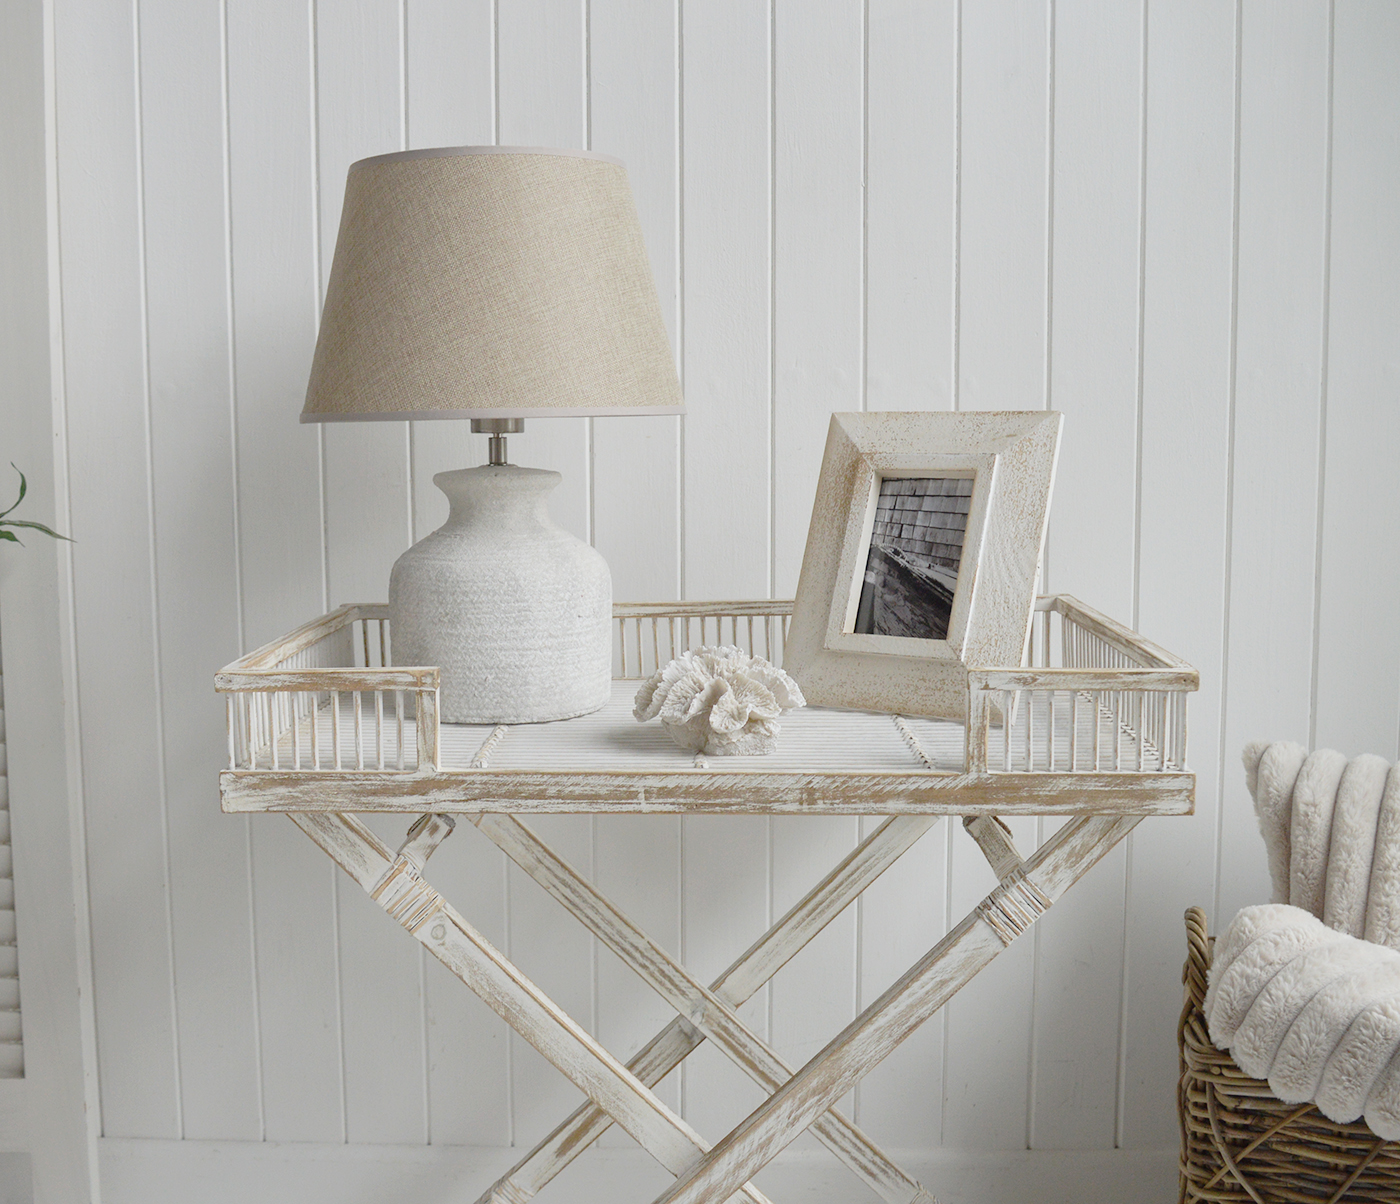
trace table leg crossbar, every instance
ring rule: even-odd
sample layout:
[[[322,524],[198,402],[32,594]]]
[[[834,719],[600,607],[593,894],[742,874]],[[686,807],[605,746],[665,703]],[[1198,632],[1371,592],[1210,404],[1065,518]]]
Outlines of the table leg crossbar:
[[[1031,857],[1021,860],[1003,826],[989,815],[964,821],[999,878],[998,886],[916,964],[804,1066],[794,1071],[738,1018],[737,1009],[939,819],[934,816],[901,816],[884,822],[709,987],[698,981],[519,820],[499,812],[471,815],[471,821],[678,1011],[678,1015],[624,1067],[461,917],[420,875],[425,862],[454,824],[446,815],[420,817],[395,855],[353,816],[333,812],[294,814],[292,819],[393,917],[588,1096],[588,1100],[484,1195],[478,1204],[524,1204],[615,1121],[678,1178],[654,1204],[698,1204],[731,1199],[763,1204],[766,1198],[748,1181],[806,1128],[812,1132],[888,1204],[933,1204],[933,1197],[834,1107],[840,1098],[1024,930],[1134,827],[1137,816],[1082,816],[1069,821]],[[765,1102],[713,1148],[649,1090],[707,1038],[768,1092]]]

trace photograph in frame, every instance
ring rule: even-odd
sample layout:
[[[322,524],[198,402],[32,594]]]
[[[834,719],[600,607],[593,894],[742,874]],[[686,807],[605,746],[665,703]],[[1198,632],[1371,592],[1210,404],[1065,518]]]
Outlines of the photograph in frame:
[[[884,477],[879,484],[873,528],[863,576],[862,589],[852,630],[857,633],[919,639],[947,639],[975,480],[969,476]]]

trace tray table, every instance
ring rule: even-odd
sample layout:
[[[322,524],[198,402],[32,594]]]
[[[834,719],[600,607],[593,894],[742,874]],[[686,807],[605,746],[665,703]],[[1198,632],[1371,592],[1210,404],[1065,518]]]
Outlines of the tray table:
[[[215,677],[227,698],[230,763],[219,779],[225,812],[284,811],[387,912],[590,1098],[482,1197],[482,1204],[524,1204],[615,1121],[677,1177],[655,1204],[766,1199],[748,1180],[807,1128],[889,1204],[933,1203],[931,1195],[833,1107],[848,1090],[1030,925],[1146,815],[1189,814],[1196,780],[1186,767],[1186,696],[1199,686],[1194,668],[1067,594],[1038,599],[1026,666],[970,670],[967,723],[807,707],[784,717],[778,751],[771,756],[706,758],[677,750],[657,724],[638,725],[630,712],[638,682],[688,647],[730,642],[779,664],[791,602],[618,604],[612,699],[593,716],[536,725],[454,725],[438,722],[438,668],[393,666],[387,606],[344,606],[233,663]],[[533,833],[520,816],[533,812],[872,814],[887,818],[716,981],[702,984]],[[738,1018],[737,1008],[944,815],[959,815],[990,863],[999,885],[896,982],[802,1068],[789,1067]],[[425,862],[455,827],[454,815],[466,817],[677,1010],[677,1017],[624,1066],[500,953],[424,879]],[[648,1089],[708,1039],[765,1089],[767,1100],[713,1147]],[[1072,816],[1038,851],[1023,859],[997,816]],[[392,851],[353,813],[406,812],[416,816],[401,847]]]

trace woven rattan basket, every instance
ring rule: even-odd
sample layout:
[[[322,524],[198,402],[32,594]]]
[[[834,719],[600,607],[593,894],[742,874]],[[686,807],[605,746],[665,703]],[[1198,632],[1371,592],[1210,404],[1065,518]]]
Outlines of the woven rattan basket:
[[[1188,954],[1184,969],[1185,999],[1179,1025],[1181,1073],[1178,1100],[1182,1144],[1179,1201],[1238,1202],[1242,1204],[1332,1204],[1339,1201],[1396,1204],[1400,1199],[1400,1143],[1381,1140],[1361,1121],[1343,1124],[1326,1119],[1313,1104],[1285,1104],[1274,1097],[1267,1083],[1244,1074],[1226,1051],[1216,1049],[1209,1039],[1203,1007],[1213,942],[1207,935],[1205,913],[1197,907],[1186,911]]]

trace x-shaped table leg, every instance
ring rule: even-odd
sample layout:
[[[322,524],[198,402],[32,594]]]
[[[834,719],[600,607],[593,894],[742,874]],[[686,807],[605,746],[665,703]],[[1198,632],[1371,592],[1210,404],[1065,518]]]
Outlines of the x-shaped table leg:
[[[471,815],[471,821],[653,989],[771,1095],[793,1075],[792,1069],[745,1025],[730,1005],[714,991],[707,989],[516,818],[508,814],[486,813]],[[816,1119],[811,1128],[818,1139],[890,1204],[934,1204],[931,1196],[834,1108]]]
[[[654,1204],[702,1204],[732,1198],[767,1204],[748,1180],[809,1126],[889,1200],[930,1201],[930,1197],[833,1109],[834,1103],[1025,929],[1135,826],[1139,816],[1081,816],[1070,821],[1024,864],[991,826],[975,819],[968,826],[995,866],[1003,858],[999,886],[923,958],[795,1075],[739,1021],[733,1010],[772,974],[933,823],[932,817],[902,817],[884,824],[708,990],[696,982],[518,822],[502,815],[472,818],[683,1013],[632,1061],[646,1081],[625,1069],[466,922],[419,876],[424,861],[452,825],[444,816],[423,817],[396,856],[353,816],[335,813],[293,814],[293,820],[420,942],[678,1178]],[[773,1094],[712,1150],[644,1085],[658,1080],[703,1040],[706,1033]],[[516,1181],[532,1169],[542,1184],[608,1125],[582,1108],[483,1199],[524,1204],[538,1188]]]
[[[886,820],[839,863],[758,940],[712,983],[709,989],[733,1009],[739,1008],[920,838],[941,820],[941,816],[909,815]],[[613,1123],[607,1112],[592,1102],[583,1104],[487,1192],[477,1204],[525,1204]],[[706,1034],[678,1016],[635,1055],[627,1067],[646,1085],[654,1086],[702,1043]]]
[[[397,856],[352,815],[330,812],[292,814],[292,819],[384,908],[460,979],[594,1101],[603,1106],[624,1129],[674,1174],[682,1174],[710,1149],[701,1137],[511,964],[418,875],[427,851],[418,824]],[[707,1200],[742,1200],[752,1204],[770,1204],[753,1185],[743,1184],[727,1192],[705,1196]],[[433,816],[444,831],[451,829],[451,822]]]
[[[941,1006],[1125,836],[1139,822],[1140,816],[1081,816],[1068,822],[926,955],[738,1126],[692,1169],[658,1197],[653,1204],[700,1204],[725,1198],[732,1188],[758,1172]]]

